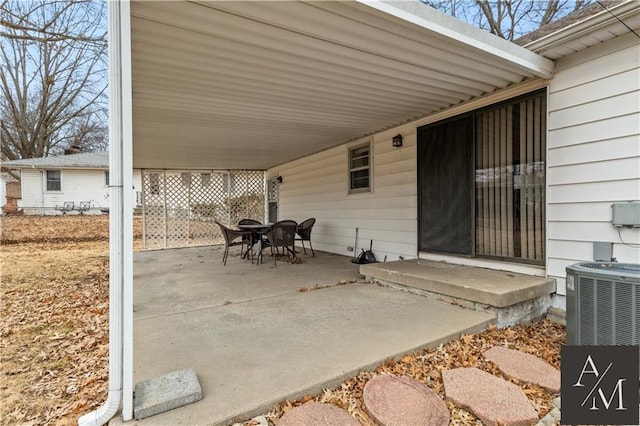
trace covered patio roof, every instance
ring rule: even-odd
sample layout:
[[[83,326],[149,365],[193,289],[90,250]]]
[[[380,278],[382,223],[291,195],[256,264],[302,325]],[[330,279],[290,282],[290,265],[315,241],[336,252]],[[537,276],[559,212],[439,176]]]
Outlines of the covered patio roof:
[[[265,169],[405,123],[468,100],[535,77],[550,78],[555,64],[542,56],[459,21],[418,2],[371,2],[173,1],[140,1],[131,3],[133,138],[133,167],[140,168]]]

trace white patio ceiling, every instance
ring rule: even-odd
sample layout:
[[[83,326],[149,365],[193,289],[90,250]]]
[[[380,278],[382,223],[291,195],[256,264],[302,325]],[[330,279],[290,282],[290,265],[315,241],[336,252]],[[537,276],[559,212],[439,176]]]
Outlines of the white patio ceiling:
[[[134,167],[147,168],[264,169],[404,123],[461,102],[534,77],[550,78],[554,63],[523,48],[455,20],[419,3],[355,2],[136,1],[131,6]]]

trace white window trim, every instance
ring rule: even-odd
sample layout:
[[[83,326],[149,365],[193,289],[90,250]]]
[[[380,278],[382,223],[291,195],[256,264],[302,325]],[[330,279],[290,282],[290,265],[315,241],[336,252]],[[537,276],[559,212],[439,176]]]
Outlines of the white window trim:
[[[44,189],[46,193],[62,193],[63,191],[63,173],[61,169],[47,169],[44,173]],[[60,189],[58,190],[52,190],[48,189],[48,183],[49,181],[48,176],[48,172],[55,172],[55,171],[59,172]]]
[[[360,141],[347,145],[346,155],[347,157],[347,195],[364,194],[368,194],[373,192],[373,140],[370,139],[365,141]],[[355,189],[351,188],[351,152],[356,149],[360,148],[368,145],[369,149],[368,160],[369,179],[369,183],[368,187]]]

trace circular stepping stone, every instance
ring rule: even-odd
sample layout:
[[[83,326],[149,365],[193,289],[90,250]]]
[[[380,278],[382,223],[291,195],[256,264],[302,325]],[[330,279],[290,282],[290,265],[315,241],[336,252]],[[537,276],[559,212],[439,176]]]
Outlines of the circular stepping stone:
[[[520,387],[503,379],[473,367],[471,368],[461,368],[442,371],[442,375],[446,397],[458,405],[472,412],[486,425],[518,426],[536,424],[539,419],[536,411]]]
[[[517,379],[524,382],[537,384],[553,394],[560,393],[560,382],[561,376],[560,371],[555,368],[540,358],[523,352],[502,347],[497,346],[489,349],[482,354],[488,360],[496,364],[500,371],[507,376],[515,377]]]
[[[316,402],[309,402],[300,406],[293,408],[282,416],[277,423],[278,426],[360,426],[360,423],[355,419],[346,411],[334,405]]]
[[[411,378],[392,375],[379,375],[368,381],[363,390],[364,405],[370,416],[379,424],[383,426],[408,425],[416,425],[445,426],[449,424],[450,417],[448,409],[444,401],[432,390],[426,385]]]

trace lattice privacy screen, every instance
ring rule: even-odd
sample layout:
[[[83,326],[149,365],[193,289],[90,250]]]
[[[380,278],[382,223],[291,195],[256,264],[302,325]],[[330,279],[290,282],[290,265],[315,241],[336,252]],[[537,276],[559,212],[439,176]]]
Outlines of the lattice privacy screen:
[[[143,180],[143,249],[170,248],[224,243],[216,221],[226,225],[235,225],[240,219],[249,218],[263,221],[265,216],[265,177],[262,171],[166,171],[144,170],[142,174]]]

